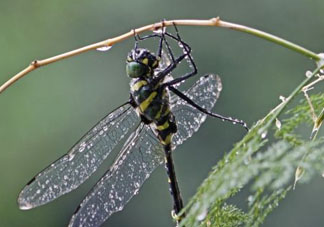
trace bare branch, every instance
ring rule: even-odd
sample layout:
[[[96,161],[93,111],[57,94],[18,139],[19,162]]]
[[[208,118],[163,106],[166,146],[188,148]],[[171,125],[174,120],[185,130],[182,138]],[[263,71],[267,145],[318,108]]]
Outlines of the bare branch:
[[[148,25],[132,30],[119,36],[86,46],[55,56],[46,59],[33,61],[30,65],[3,84],[0,88],[0,94],[18,80],[37,68],[43,66],[86,52],[92,50],[105,47],[109,47],[113,46],[113,45],[131,37],[135,34],[139,34],[148,31],[152,31],[160,29],[163,26],[173,26],[174,23],[178,26],[209,26],[222,27],[243,32],[248,33],[273,42],[293,50],[313,59],[317,61],[321,60],[320,56],[313,52],[295,44],[275,36],[256,29],[250,28],[246,26],[236,24],[228,22],[222,21],[218,17],[207,20],[169,20]]]

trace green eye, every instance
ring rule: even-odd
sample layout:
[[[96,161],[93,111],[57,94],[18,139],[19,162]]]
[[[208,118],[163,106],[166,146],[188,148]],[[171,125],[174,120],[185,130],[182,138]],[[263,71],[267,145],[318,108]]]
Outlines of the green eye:
[[[127,75],[132,78],[135,78],[145,75],[147,70],[146,66],[137,62],[129,62],[128,64],[127,62],[126,69]]]

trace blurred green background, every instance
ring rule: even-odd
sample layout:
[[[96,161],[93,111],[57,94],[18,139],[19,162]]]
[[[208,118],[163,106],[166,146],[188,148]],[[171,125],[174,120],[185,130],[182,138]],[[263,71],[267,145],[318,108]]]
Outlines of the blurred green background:
[[[25,184],[42,169],[62,155],[93,125],[102,117],[128,98],[129,80],[125,74],[125,56],[133,46],[134,40],[130,39],[115,46],[108,52],[91,52],[41,68],[28,76],[0,95],[0,227],[33,226],[66,226],[75,209],[87,192],[109,166],[109,161],[89,180],[77,190],[45,206],[29,211],[20,211],[16,203],[17,195]],[[267,31],[302,45],[316,52],[323,52],[324,24],[324,2],[320,0],[307,1],[295,0],[277,0],[267,1],[251,0],[239,1],[153,0],[128,1],[106,0],[89,1],[83,0],[57,1],[25,0],[1,0],[0,5],[0,54],[1,58],[0,83],[4,82],[33,60],[45,58],[120,34],[140,26],[166,19],[206,19],[217,16],[229,21],[239,23]],[[181,34],[192,47],[200,76],[211,71],[222,76],[223,92],[214,110],[219,113],[244,119],[250,125],[265,114],[279,102],[278,95],[287,95],[304,77],[305,71],[314,68],[314,63],[303,56],[263,40],[248,35],[219,28],[203,27],[180,27]],[[241,128],[218,120],[208,119],[196,135],[175,151],[176,169],[185,203],[195,193],[196,189],[214,165],[246,132]],[[124,210],[114,215],[106,222],[104,226],[173,226],[170,215],[171,203],[164,168],[159,167]],[[299,185],[268,218],[263,226],[324,226],[324,180],[319,177],[307,185]],[[246,204],[246,192],[234,202]]]

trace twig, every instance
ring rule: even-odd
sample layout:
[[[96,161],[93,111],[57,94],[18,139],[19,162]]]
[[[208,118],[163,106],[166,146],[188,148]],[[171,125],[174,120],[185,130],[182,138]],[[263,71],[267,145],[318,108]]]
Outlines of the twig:
[[[3,84],[0,88],[0,93],[2,93],[5,89],[9,87],[18,80],[26,75],[30,72],[38,68],[79,54],[92,50],[105,47],[110,47],[122,41],[131,37],[135,34],[142,33],[146,31],[152,31],[160,29],[162,26],[172,26],[174,23],[178,26],[210,26],[221,27],[243,32],[259,37],[278,44],[285,47],[302,54],[318,62],[323,60],[319,55],[311,51],[304,48],[293,43],[278,37],[262,31],[245,26],[241,25],[220,20],[220,18],[218,17],[207,20],[169,20],[161,22],[148,25],[132,30],[119,36],[112,38],[67,52],[62,54],[51,57],[46,59],[33,61],[30,65]]]
[[[304,86],[302,90],[307,101],[310,107],[312,118],[314,125],[312,132],[311,138],[313,138],[314,134],[315,133],[317,132],[322,123],[323,113],[323,109],[319,116],[316,115],[315,110],[312,103],[310,98],[307,92],[313,89],[314,88],[313,86],[324,79],[324,75],[317,75],[318,78],[312,82],[305,86]]]

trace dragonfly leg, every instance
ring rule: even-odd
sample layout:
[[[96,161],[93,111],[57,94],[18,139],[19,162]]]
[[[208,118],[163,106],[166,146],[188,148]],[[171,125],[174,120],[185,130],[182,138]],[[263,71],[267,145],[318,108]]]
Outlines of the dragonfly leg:
[[[225,117],[219,114],[213,113],[205,109],[197,104],[187,96],[183,93],[177,89],[171,86],[168,86],[169,89],[175,94],[182,99],[186,101],[186,102],[200,111],[212,117],[218,118],[225,121],[229,121],[235,124],[239,124],[243,126],[247,131],[249,130],[246,123],[243,121],[238,119],[234,119],[230,117]]]
[[[168,43],[165,38],[164,38],[166,46],[171,57],[172,63],[164,70],[158,74],[156,79],[155,80],[156,84],[157,83],[163,80],[166,75],[167,75],[176,68],[179,63],[185,59],[187,59],[190,65],[190,68],[192,68],[192,71],[187,73],[184,75],[172,81],[173,85],[181,82],[197,74],[197,68],[195,64],[191,55],[191,47],[186,43],[182,40],[175,25],[174,25],[177,32],[177,36],[175,36],[167,32],[163,33],[167,36],[172,39],[173,39],[178,42],[178,44],[183,50],[183,54],[176,58],[173,57],[173,54],[171,49]],[[162,86],[166,86],[168,85],[164,85]]]
[[[133,30],[134,34],[135,41],[135,45],[134,49],[136,50],[138,46],[138,41],[142,41],[151,38],[158,37],[160,38],[159,45],[156,56],[160,59],[161,59],[162,52],[163,46],[163,39],[166,42],[164,35],[165,33],[164,21],[162,21],[162,30],[161,34],[158,34],[158,33],[142,36],[142,37]]]

